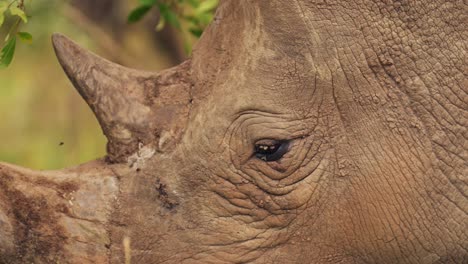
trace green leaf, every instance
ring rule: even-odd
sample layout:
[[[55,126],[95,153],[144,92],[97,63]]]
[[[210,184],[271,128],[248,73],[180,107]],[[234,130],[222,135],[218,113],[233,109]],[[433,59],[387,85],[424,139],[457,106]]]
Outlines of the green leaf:
[[[166,4],[160,3],[158,6],[161,15],[167,22],[173,26],[178,29],[181,29],[181,25],[176,13],[173,12]]]
[[[139,0],[139,3],[142,5],[147,6],[151,6],[157,4],[158,1],[156,0]]]
[[[201,37],[202,33],[203,33],[203,29],[199,28],[190,28],[189,30],[191,34],[198,38]]]
[[[11,6],[9,9],[10,13],[14,16],[18,16],[22,19],[24,23],[27,23],[28,19],[24,11],[21,9],[15,6]]]
[[[200,1],[198,0],[187,0],[187,1],[192,7],[196,8],[200,5]]]
[[[31,34],[27,32],[18,32],[17,35],[19,36],[20,40],[24,42],[29,44],[33,42],[32,41],[33,39]]]
[[[212,15],[214,14],[208,13],[202,13],[198,15],[198,19],[200,24],[204,25],[208,25],[212,20],[214,16]]]
[[[5,45],[0,52],[0,68],[5,68],[9,66],[13,58],[14,52],[15,52],[16,42],[16,37],[12,37]]]
[[[197,7],[196,12],[198,14],[205,13],[211,11],[217,7],[218,5],[218,0],[206,0],[202,2],[201,2],[199,6]]]
[[[161,14],[161,15],[168,12],[169,8],[169,6],[163,3],[160,3],[157,5],[159,10]]]
[[[178,29],[181,29],[181,25],[179,20],[177,16],[174,12],[170,11],[169,12],[168,11],[164,17],[165,19],[166,20],[173,26]]]
[[[134,23],[140,20],[144,15],[148,13],[149,9],[150,11],[152,7],[151,5],[144,5],[136,8],[130,13],[127,19],[128,23]]]

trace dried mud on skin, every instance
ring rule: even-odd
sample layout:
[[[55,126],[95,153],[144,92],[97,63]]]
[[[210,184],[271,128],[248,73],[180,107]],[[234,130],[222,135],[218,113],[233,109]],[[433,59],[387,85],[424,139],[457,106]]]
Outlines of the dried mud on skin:
[[[67,213],[67,207],[58,205],[58,208],[51,208],[46,198],[40,194],[30,197],[25,196],[24,193],[15,188],[14,176],[19,178],[23,175],[15,175],[7,174],[0,166],[0,200],[3,208],[8,208],[5,213],[12,218],[14,229],[13,231],[15,244],[13,252],[0,255],[0,263],[47,263],[54,262],[62,258],[61,254],[66,235],[64,230],[57,222],[58,219],[57,212]],[[40,178],[34,184],[45,186],[54,187],[58,194],[64,194],[76,190],[77,186],[72,183],[56,184],[44,178]],[[8,197],[8,199],[3,198]]]

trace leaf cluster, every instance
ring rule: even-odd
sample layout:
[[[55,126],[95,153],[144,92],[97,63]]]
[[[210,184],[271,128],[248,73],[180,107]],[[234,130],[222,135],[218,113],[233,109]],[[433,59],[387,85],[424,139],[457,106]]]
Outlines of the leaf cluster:
[[[214,12],[218,4],[219,0],[139,0],[139,5],[129,14],[127,19],[129,23],[134,23],[140,20],[151,10],[155,8],[159,11],[160,15],[159,21],[155,28],[158,31],[162,30],[166,24],[168,24],[179,30],[188,32],[195,37],[199,38],[204,30],[214,17]]]
[[[29,32],[24,32],[18,31],[22,23],[28,23],[28,17],[26,13],[26,9],[24,4],[24,0],[11,0],[13,1],[0,0],[0,28],[4,25],[6,15],[7,16],[11,16],[15,21],[10,27],[6,36],[4,43],[0,52],[0,68],[4,68],[8,67],[11,63],[13,59],[15,51],[16,45],[17,37],[26,43],[32,43],[32,36]]]
[[[130,12],[127,19],[129,23],[134,23],[141,20],[150,10],[157,9],[160,15],[158,23],[155,27],[156,31],[160,31],[168,24],[184,33],[190,34],[193,37],[199,38],[214,16],[214,12],[218,4],[219,0],[138,0],[138,6]],[[14,21],[9,27],[6,37],[2,42],[0,39],[0,45],[3,41],[0,52],[0,69],[8,67],[12,61],[15,53],[17,38],[26,43],[31,43],[33,38],[31,34],[27,32],[23,32],[19,30],[22,24],[28,23],[29,17],[26,12],[25,0],[0,0],[0,28],[6,27],[6,18],[10,19]],[[190,46],[186,38],[184,44],[186,51],[190,52]]]

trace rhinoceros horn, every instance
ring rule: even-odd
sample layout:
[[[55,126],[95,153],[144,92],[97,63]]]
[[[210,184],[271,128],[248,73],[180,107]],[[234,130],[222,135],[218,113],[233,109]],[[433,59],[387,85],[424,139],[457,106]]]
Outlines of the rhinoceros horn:
[[[131,69],[118,65],[100,57],[80,47],[75,43],[64,36],[59,34],[54,34],[52,38],[55,51],[61,65],[76,89],[94,112],[108,141],[107,148],[107,159],[111,162],[123,162],[141,146],[152,144],[154,148],[163,151],[169,149],[181,135],[191,100],[190,95],[191,84],[190,77],[190,61],[185,62],[174,68],[158,73],[153,73]]]

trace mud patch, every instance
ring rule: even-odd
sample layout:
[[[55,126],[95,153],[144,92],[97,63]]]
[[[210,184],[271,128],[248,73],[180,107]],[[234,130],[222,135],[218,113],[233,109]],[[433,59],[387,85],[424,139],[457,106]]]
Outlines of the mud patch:
[[[67,182],[57,183],[50,180],[44,177],[41,177],[34,181],[35,185],[47,187],[55,190],[60,197],[68,199],[67,195],[68,196],[73,193],[78,191],[79,190],[79,186],[77,183],[73,182]]]
[[[15,188],[15,178],[3,170],[0,170],[0,191],[9,199],[6,201],[0,201],[0,206],[5,202],[7,206],[4,208],[10,208],[5,212],[10,219],[14,229],[15,249],[11,254],[0,256],[0,263],[55,263],[62,259],[62,251],[66,238],[63,228],[57,224],[57,215],[44,196],[40,195],[28,197]]]
[[[157,179],[156,184],[156,189],[158,197],[162,204],[165,208],[171,210],[175,208],[178,204],[178,202],[169,195],[166,184],[162,183],[160,179]]]

